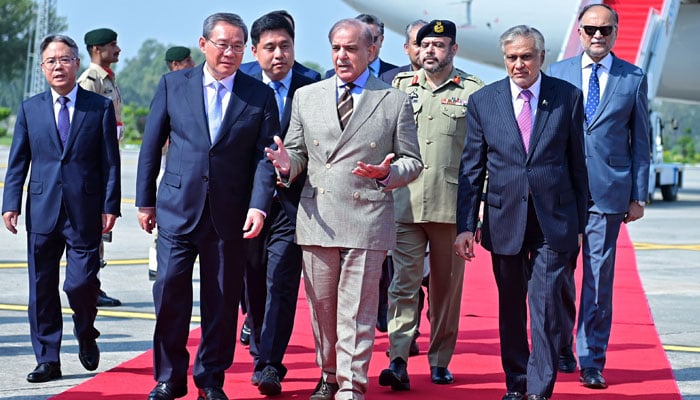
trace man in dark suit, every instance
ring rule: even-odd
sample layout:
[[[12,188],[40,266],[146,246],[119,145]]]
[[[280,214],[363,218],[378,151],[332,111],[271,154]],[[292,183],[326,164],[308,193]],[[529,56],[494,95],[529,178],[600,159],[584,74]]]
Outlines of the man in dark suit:
[[[100,285],[97,275],[100,268],[99,248],[102,234],[110,232],[120,212],[120,164],[114,108],[110,99],[83,89],[76,84],[76,76],[80,63],[77,45],[70,37],[52,34],[41,41],[42,68],[50,89],[23,102],[18,111],[5,180],[2,213],[6,228],[15,235],[25,179],[31,168],[26,206],[27,210],[29,293],[28,309],[31,341],[38,365],[27,377],[28,382],[44,382],[61,377],[60,358],[62,331],[61,303],[58,291],[60,260],[65,248],[67,262],[64,289],[73,312],[74,332],[79,344],[79,360],[86,369],[92,371],[98,367],[100,355],[96,340],[100,333],[94,326],[97,309],[97,298]]]
[[[536,29],[521,25],[509,29],[500,36],[500,43],[509,77],[484,87],[470,97],[467,113],[467,134],[460,168],[458,188],[456,253],[469,262],[474,256],[474,244],[480,205],[484,198],[482,237],[483,246],[490,251],[499,299],[499,326],[502,364],[505,372],[507,393],[503,396],[503,400],[542,400],[551,397],[556,377],[559,345],[559,317],[557,304],[561,298],[561,286],[567,261],[576,250],[585,224],[585,206],[588,195],[583,143],[583,111],[581,91],[564,81],[544,75],[540,71],[545,55],[544,37]],[[530,312],[531,350],[528,344],[527,328],[528,304]],[[488,180],[487,191],[483,191],[487,172]]]
[[[289,188],[277,186],[275,197],[261,234],[251,241],[246,275],[247,319],[252,329],[250,352],[254,358],[253,384],[257,384],[261,395],[278,395],[281,391],[281,381],[288,372],[282,361],[292,333],[300,280],[302,256],[301,249],[294,241],[297,209],[302,188],[306,177],[302,176],[293,182]],[[252,52],[263,71],[252,76],[273,88],[280,112],[281,133],[285,134],[290,122],[292,97],[299,88],[315,81],[294,71],[292,67],[294,60],[294,31],[286,19],[278,13],[269,13],[256,20],[251,27]]]
[[[395,65],[384,61],[379,58],[380,51],[384,38],[384,23],[376,16],[369,14],[360,14],[354,18],[368,25],[372,31],[374,43],[377,46],[376,53],[370,61],[368,67],[370,72],[374,77],[378,77],[385,72],[399,67]],[[325,78],[329,78],[336,74],[335,68],[332,68],[325,72]]]
[[[409,64],[403,66],[388,70],[379,75],[379,78],[385,82],[391,85],[394,78],[398,73],[412,71],[416,71],[422,68],[422,65],[420,59],[420,44],[416,40],[417,31],[429,22],[420,19],[412,22],[405,27],[405,41],[403,45],[404,51],[409,59]]]
[[[138,163],[136,196],[139,224],[149,233],[158,221],[158,275],[153,288],[156,317],[154,337],[154,376],[158,383],[148,397],[152,400],[166,400],[184,396],[187,391],[188,354],[186,348],[193,297],[192,277],[195,258],[199,257],[200,282],[201,340],[195,360],[193,373],[200,400],[227,400],[223,387],[225,370],[232,364],[238,311],[234,306],[240,301],[247,249],[246,240],[259,235],[272,197],[276,177],[272,166],[262,153],[279,131],[279,119],[273,91],[261,82],[247,75],[237,73],[247,38],[247,27],[237,14],[217,13],[205,19],[199,46],[205,57],[205,62],[195,68],[164,74],[151,104]],[[158,198],[156,203],[156,180],[160,168],[162,147],[169,138],[165,171],[158,187]]]
[[[378,302],[377,283],[387,251],[394,247],[396,236],[392,190],[415,179],[422,169],[412,109],[407,95],[390,87],[369,73],[367,66],[376,49],[369,26],[355,19],[345,19],[335,23],[329,33],[332,56],[337,73],[335,77],[300,88],[294,96],[290,124],[283,144],[280,138],[275,138],[278,149],[265,149],[278,170],[282,181],[288,185],[305,170],[308,174],[303,187],[297,215],[296,242],[302,246],[305,291],[311,308],[317,362],[323,374],[310,400],[363,399],[369,385],[367,373],[373,345]]]
[[[565,80],[582,89],[585,100],[586,121],[584,126],[590,191],[587,222],[583,243],[583,279],[577,330],[577,352],[581,369],[581,380],[584,386],[595,389],[603,389],[608,386],[602,375],[612,323],[612,297],[616,244],[621,224],[631,222],[643,217],[648,188],[650,160],[650,149],[646,77],[641,69],[615,56],[611,51],[617,38],[618,16],[614,9],[604,4],[594,4],[584,8],[578,16],[579,26],[578,30],[584,53],[552,65],[549,70],[552,75]],[[574,372],[577,364],[572,351],[572,331],[576,314],[573,269],[577,260],[574,254],[565,280],[562,309],[562,338],[559,367],[560,371]]]
[[[318,81],[321,80],[321,74],[317,71],[307,67],[299,62],[295,61],[294,60],[292,68],[294,72],[307,77],[314,81]],[[240,71],[255,77],[259,76],[263,72],[258,61],[251,61],[253,62],[243,63],[240,67]],[[295,30],[295,22],[290,13],[285,10],[279,10],[268,13],[271,14],[276,14],[285,18],[291,26],[293,33]]]

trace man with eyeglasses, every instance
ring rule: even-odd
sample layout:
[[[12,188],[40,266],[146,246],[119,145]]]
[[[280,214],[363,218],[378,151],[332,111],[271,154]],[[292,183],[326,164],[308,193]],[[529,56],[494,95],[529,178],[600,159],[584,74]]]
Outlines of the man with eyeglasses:
[[[200,343],[194,361],[193,376],[200,400],[228,400],[223,388],[225,371],[232,365],[239,304],[246,265],[247,241],[260,233],[271,203],[276,180],[273,166],[264,156],[264,149],[273,144],[273,136],[281,134],[274,91],[264,83],[237,71],[242,59],[248,32],[246,25],[237,14],[215,13],[205,19],[199,45],[206,62],[195,67],[163,75],[151,103],[138,162],[136,192],[139,225],[150,234],[158,224],[157,252],[158,272],[153,291],[156,319],[154,335],[154,377],[157,383],[149,395],[149,400],[168,400],[186,396],[189,355],[186,349],[193,302],[193,274],[195,260],[199,257],[200,306],[202,318]],[[168,139],[169,143],[164,173],[156,190],[161,161],[161,149]]]
[[[614,9],[604,3],[585,6],[578,15],[580,40],[584,53],[551,65],[548,72],[553,76],[566,80],[582,89],[584,95],[586,120],[584,124],[590,193],[587,223],[582,247],[583,275],[577,326],[576,347],[583,386],[595,389],[604,389],[608,384],[602,375],[612,322],[612,296],[616,243],[621,224],[635,221],[643,217],[647,196],[650,162],[650,149],[646,77],[641,69],[617,57],[611,51],[618,35],[618,16]],[[571,373],[577,368],[572,349],[572,331],[576,314],[574,273],[577,253],[570,263],[562,296],[561,311],[563,324],[559,364],[559,371]]]
[[[397,243],[393,253],[394,273],[388,293],[389,301],[390,366],[379,375],[379,385],[389,386],[394,390],[408,390],[410,386],[407,370],[407,362],[419,317],[418,302],[426,251],[429,244],[430,275],[428,297],[430,308],[430,346],[427,354],[431,371],[431,381],[435,384],[451,384],[454,379],[448,368],[457,340],[464,269],[464,261],[455,254],[453,246],[456,234],[457,175],[466,131],[466,113],[469,97],[484,85],[480,79],[454,68],[453,61],[458,49],[455,24],[448,20],[433,20],[418,29],[415,39],[420,45],[419,59],[422,70],[398,73],[392,84],[408,95],[413,105],[424,168],[416,180],[394,191]]]
[[[112,63],[117,62],[121,50],[117,44],[117,33],[109,28],[99,28],[86,33],[84,39],[91,61],[88,67],[78,79],[78,83],[82,88],[102,95],[111,99],[115,109],[117,129],[117,139],[121,140],[123,133],[123,126],[121,117],[122,101],[120,92],[116,84],[114,72],[110,67]],[[119,299],[109,296],[104,290],[100,289],[98,299],[98,307],[116,307],[122,304]],[[111,233],[104,235],[100,248],[100,260],[102,268],[108,265],[104,259],[104,241],[111,242],[112,237]]]
[[[29,284],[28,315],[32,345],[38,365],[27,377],[28,382],[45,382],[62,377],[60,355],[63,319],[58,289],[61,258],[65,249],[66,259],[64,290],[73,313],[73,332],[78,342],[78,356],[82,365],[89,371],[97,369],[101,355],[95,339],[101,334],[94,326],[100,283],[97,276],[100,266],[99,248],[101,235],[110,232],[120,212],[120,163],[114,109],[109,99],[81,88],[75,82],[80,63],[77,44],[70,37],[52,34],[41,41],[42,68],[50,89],[23,102],[19,108],[4,183],[2,213],[5,226],[11,233],[16,234],[24,183],[29,172],[26,205],[26,218]]]

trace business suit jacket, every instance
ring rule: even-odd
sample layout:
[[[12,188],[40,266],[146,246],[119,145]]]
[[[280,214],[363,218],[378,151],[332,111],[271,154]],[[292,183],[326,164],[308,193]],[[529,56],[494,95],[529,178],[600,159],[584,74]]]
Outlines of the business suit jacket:
[[[395,68],[399,68],[396,65],[386,62],[381,59],[380,60],[380,67],[377,76],[380,77],[384,73]],[[327,70],[324,77],[326,79],[334,76],[335,74],[335,70],[336,69],[332,68],[328,70]]]
[[[285,143],[291,159],[290,182],[305,169],[309,173],[302,192],[297,219],[296,241],[301,245],[354,248],[373,250],[393,249],[396,237],[394,217],[392,189],[405,185],[418,176],[422,168],[412,108],[407,95],[389,87],[377,78],[370,76],[360,98],[355,101],[354,111],[345,129],[341,130],[336,107],[336,79],[329,79],[298,89],[293,100],[292,115]],[[380,164],[388,153],[396,154],[386,186],[382,186],[376,181],[351,174],[358,160],[371,164]]]
[[[72,227],[83,239],[100,237],[102,228],[101,214],[119,215],[121,195],[120,178],[120,159],[116,134],[116,124],[114,108],[109,99],[78,87],[70,133],[64,149],[57,130],[51,91],[46,91],[23,102],[18,111],[5,181],[2,212],[13,210],[21,212],[21,201],[24,181],[31,165],[28,184],[26,226],[28,232],[49,235],[55,228],[63,206]]]
[[[307,67],[299,62],[295,61],[292,67],[293,71],[310,79],[314,81],[318,81],[321,80],[321,74],[317,71]],[[240,71],[256,78],[260,78],[262,71],[261,67],[257,61],[252,61],[245,63],[241,64],[239,71]]]
[[[607,85],[593,118],[585,124],[586,160],[590,179],[589,183],[591,197],[595,205],[605,214],[618,214],[627,212],[631,201],[637,200],[646,201],[648,196],[650,156],[649,121],[647,103],[647,79],[641,69],[613,55],[613,61],[609,75]],[[567,81],[580,88],[582,87],[581,61],[582,54],[553,64],[548,68],[551,75]]]
[[[509,77],[491,84],[471,95],[467,112],[467,135],[460,168],[460,184],[458,188],[457,217],[458,232],[475,232],[485,174],[488,169],[488,181],[482,238],[484,247],[495,254],[514,255],[521,251],[525,233],[528,210],[527,201],[530,191],[541,229],[547,242],[554,250],[562,252],[573,251],[577,248],[577,234],[582,233],[585,225],[587,190],[587,175],[583,152],[582,126],[583,122],[582,93],[569,83],[542,74],[541,91],[528,153],[524,150],[512,104]]]
[[[393,80],[399,73],[404,72],[412,71],[412,64],[402,66],[387,70],[379,75],[379,79],[390,85],[392,85]]]
[[[203,95],[203,64],[195,68],[168,73],[162,77],[151,105],[138,162],[136,196],[136,207],[157,207],[157,225],[174,234],[187,234],[195,228],[200,219],[208,198],[213,224],[218,234],[223,240],[239,239],[248,208],[268,210],[276,181],[273,166],[264,156],[264,148],[272,144],[272,136],[279,134],[278,112],[272,89],[246,74],[236,73],[231,98],[216,141],[211,144]],[[170,139],[165,169],[156,198],[156,179],[160,170],[161,150],[167,139]]]

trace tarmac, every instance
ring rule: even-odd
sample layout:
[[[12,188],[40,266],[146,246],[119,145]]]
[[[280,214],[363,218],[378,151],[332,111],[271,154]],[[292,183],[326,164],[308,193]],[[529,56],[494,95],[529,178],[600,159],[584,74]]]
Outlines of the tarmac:
[[[108,265],[101,270],[102,287],[108,294],[121,300],[123,306],[99,309],[96,326],[102,333],[98,340],[101,351],[100,367],[94,372],[84,371],[77,358],[78,345],[72,334],[72,320],[66,297],[61,291],[64,310],[64,334],[61,353],[63,379],[35,385],[26,381],[26,376],[36,365],[30,341],[26,310],[27,299],[26,242],[24,218],[20,219],[19,233],[14,235],[2,228],[0,238],[0,399],[17,400],[43,400],[69,389],[150,349],[152,344],[154,317],[151,288],[152,282],[148,280],[148,256],[153,237],[138,228],[134,203],[138,149],[124,149],[122,153],[122,218],[118,219],[113,236],[113,242],[105,244],[105,255]],[[643,219],[627,226],[635,248],[639,271],[656,326],[684,400],[700,400],[700,313],[697,309],[700,304],[700,167],[686,167],[683,186],[678,195],[678,201],[665,203],[657,192]],[[0,146],[0,177],[4,179],[9,148]],[[195,300],[198,292],[198,271],[194,271]],[[198,302],[194,303],[193,316],[199,316]],[[193,318],[192,328],[197,326],[198,318]],[[0,181],[0,192],[4,185]]]

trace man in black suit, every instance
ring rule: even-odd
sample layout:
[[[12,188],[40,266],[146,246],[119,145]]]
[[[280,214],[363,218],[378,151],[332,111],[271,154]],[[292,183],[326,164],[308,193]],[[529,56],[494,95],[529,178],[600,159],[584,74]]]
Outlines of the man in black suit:
[[[306,176],[301,176],[289,187],[277,186],[275,197],[261,234],[251,241],[246,275],[247,319],[252,332],[250,343],[250,352],[254,358],[253,384],[257,384],[261,395],[275,395],[281,393],[281,382],[288,371],[282,361],[292,333],[300,280],[302,260],[301,248],[294,241],[298,203]],[[290,121],[292,98],[296,89],[316,81],[293,71],[294,57],[294,32],[292,27],[282,15],[274,12],[262,16],[254,22],[251,28],[252,51],[262,71],[252,76],[273,88],[280,113],[281,133],[285,134]]]
[[[560,325],[557,303],[561,301],[561,290],[568,259],[577,250],[585,225],[588,184],[584,155],[582,92],[565,81],[544,75],[540,71],[545,55],[544,37],[536,29],[520,24],[501,34],[500,43],[509,77],[482,88],[470,97],[467,112],[467,133],[460,169],[458,187],[456,253],[469,262],[474,256],[474,244],[480,205],[485,196],[482,233],[483,246],[490,251],[499,295],[499,325],[502,363],[506,377],[507,392],[502,400],[545,400],[551,397],[556,377],[559,351]],[[531,352],[527,334],[527,305],[530,309]],[[487,171],[488,175],[487,191],[483,192]]]
[[[361,21],[369,26],[372,32],[374,43],[377,49],[374,58],[370,62],[368,67],[370,72],[374,77],[378,77],[385,72],[397,68],[398,66],[384,61],[379,58],[380,51],[384,38],[384,23],[376,16],[369,14],[360,14],[354,18]],[[325,72],[325,78],[332,77],[335,73],[335,69],[332,68]]]
[[[114,107],[110,99],[83,89],[75,83],[80,64],[77,45],[70,37],[52,34],[41,41],[42,68],[50,89],[23,102],[18,111],[5,180],[2,213],[6,228],[15,235],[25,180],[30,170],[27,194],[27,226],[29,289],[28,313],[32,346],[39,365],[27,377],[28,382],[45,382],[61,377],[60,352],[63,324],[58,286],[61,256],[66,252],[66,275],[63,287],[73,312],[74,332],[79,344],[79,360],[86,369],[92,371],[98,367],[100,355],[96,340],[100,333],[94,326],[100,283],[97,276],[100,266],[99,250],[102,234],[110,232],[120,212],[120,164]]]
[[[295,61],[293,63],[292,70],[299,74],[307,77],[314,81],[318,81],[321,80],[321,74],[317,71],[307,67],[299,62]],[[260,64],[256,60],[251,62],[243,63],[240,67],[240,71],[252,76],[259,76],[262,72]],[[293,33],[295,29],[295,22],[290,13],[285,10],[276,10],[267,14],[276,14],[285,18],[291,26]]]
[[[158,223],[158,274],[153,289],[156,317],[154,337],[154,376],[158,383],[149,395],[149,400],[168,400],[186,395],[189,358],[186,348],[193,300],[192,277],[195,259],[199,257],[200,282],[201,340],[194,364],[193,375],[201,400],[228,400],[223,390],[225,371],[232,365],[238,311],[233,305],[239,304],[246,261],[247,240],[256,237],[260,232],[271,201],[275,183],[275,171],[262,153],[279,131],[279,121],[274,92],[261,82],[245,74],[237,73],[247,41],[247,27],[237,14],[217,13],[205,18],[199,45],[206,62],[193,68],[164,74],[159,84],[148,116],[138,163],[136,196],[139,224],[149,234]],[[156,180],[160,169],[162,148],[167,139],[169,143],[165,170],[156,194]]]

